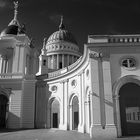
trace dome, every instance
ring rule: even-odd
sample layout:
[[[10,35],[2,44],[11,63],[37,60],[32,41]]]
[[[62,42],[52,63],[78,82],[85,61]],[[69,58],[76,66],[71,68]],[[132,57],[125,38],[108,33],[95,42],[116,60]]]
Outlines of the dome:
[[[10,34],[11,35],[24,34],[25,32],[25,26],[24,25],[20,26],[21,25],[11,24],[13,25],[8,25],[8,27],[3,30],[0,35],[1,36],[5,36]],[[23,28],[23,26],[24,26],[24,27]]]
[[[61,19],[61,22],[59,26],[59,30],[55,32],[49,37],[47,41],[47,45],[54,43],[61,42],[59,41],[64,41],[72,43],[77,45],[77,41],[76,40],[72,34],[72,33],[66,30],[65,31],[65,27],[63,23],[63,16]]]
[[[6,34],[10,34],[17,35],[18,31],[18,26],[16,25],[11,25],[6,28],[1,32],[1,36],[5,36]]]
[[[25,33],[25,25],[23,25],[21,26],[18,21],[17,18],[17,14],[18,2],[14,2],[15,7],[13,8],[15,8],[14,13],[14,17],[7,27],[8,28],[6,28],[1,32],[0,36],[5,36],[10,34],[11,35],[15,35]]]
[[[59,29],[61,30],[55,32],[49,37],[47,41],[47,45],[50,44],[61,41],[71,42],[69,43],[77,44],[77,42],[73,35],[71,35],[73,34],[68,31],[63,29]]]

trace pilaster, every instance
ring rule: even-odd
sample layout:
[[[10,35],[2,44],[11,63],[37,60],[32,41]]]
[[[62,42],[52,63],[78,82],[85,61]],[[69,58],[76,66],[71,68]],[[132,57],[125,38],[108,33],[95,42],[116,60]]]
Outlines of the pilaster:
[[[78,131],[84,133],[85,129],[84,122],[84,94],[83,96],[84,92],[83,94],[84,89],[83,91],[84,86],[83,88],[84,84],[83,86],[83,79],[84,81],[83,76],[83,71],[78,75],[79,77],[80,82],[80,86],[79,89],[80,87],[79,94],[79,120]]]

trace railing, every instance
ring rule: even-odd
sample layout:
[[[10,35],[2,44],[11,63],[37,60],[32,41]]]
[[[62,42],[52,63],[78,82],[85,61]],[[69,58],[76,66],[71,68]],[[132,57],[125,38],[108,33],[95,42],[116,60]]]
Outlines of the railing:
[[[140,35],[138,34],[136,35],[89,35],[88,38],[88,43],[140,43]]]
[[[48,78],[53,78],[61,75],[62,74],[63,74],[71,70],[76,66],[78,65],[82,58],[81,56],[76,62],[69,66],[54,72],[48,73]]]
[[[72,70],[74,67],[78,65],[82,58],[82,55],[77,61],[69,66],[68,67],[68,71]]]
[[[0,79],[16,79],[23,78],[24,75],[21,73],[1,73],[0,75]]]
[[[54,72],[48,73],[48,78],[51,78],[56,77],[67,72],[67,67],[66,67],[62,69]]]

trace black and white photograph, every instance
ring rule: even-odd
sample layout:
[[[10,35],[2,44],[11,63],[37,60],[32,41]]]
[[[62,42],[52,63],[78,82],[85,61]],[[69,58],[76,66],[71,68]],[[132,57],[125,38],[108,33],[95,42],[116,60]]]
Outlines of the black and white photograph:
[[[140,140],[140,0],[45,0],[0,0],[0,140]]]

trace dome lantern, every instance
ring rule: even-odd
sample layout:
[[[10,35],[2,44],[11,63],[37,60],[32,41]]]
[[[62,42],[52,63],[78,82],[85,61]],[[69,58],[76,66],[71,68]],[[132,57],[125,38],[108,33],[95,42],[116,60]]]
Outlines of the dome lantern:
[[[61,16],[61,21],[59,26],[59,30],[61,30],[65,29],[65,27],[63,23],[63,16]]]

